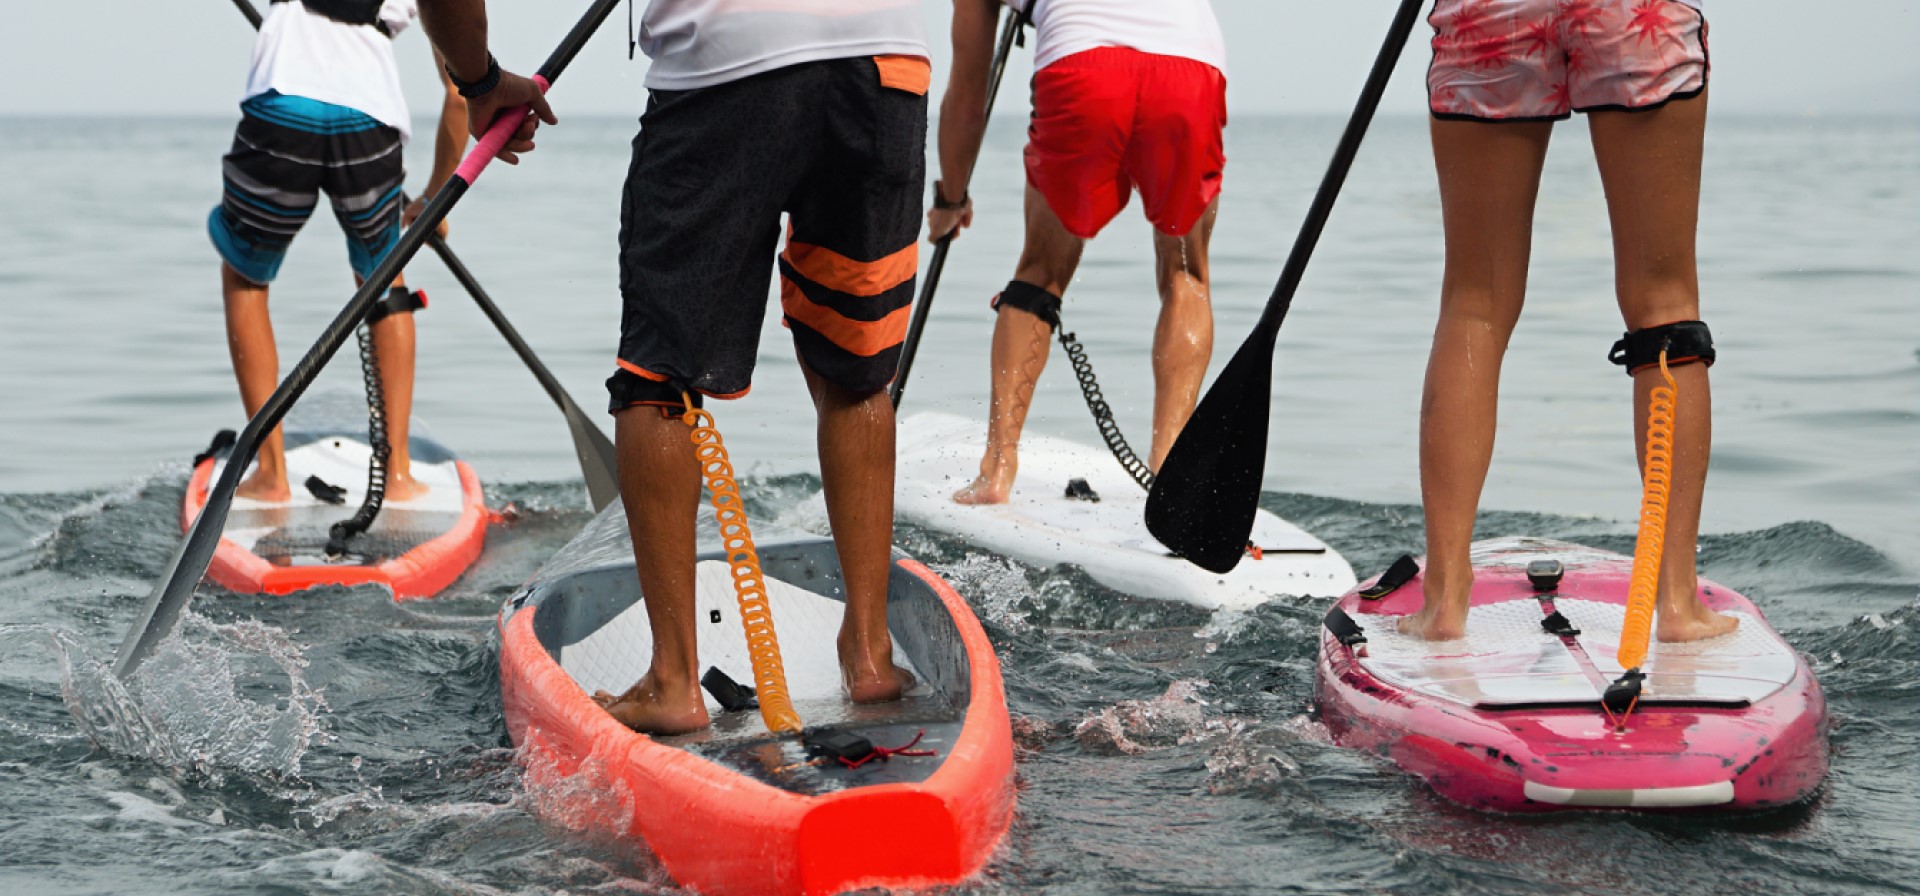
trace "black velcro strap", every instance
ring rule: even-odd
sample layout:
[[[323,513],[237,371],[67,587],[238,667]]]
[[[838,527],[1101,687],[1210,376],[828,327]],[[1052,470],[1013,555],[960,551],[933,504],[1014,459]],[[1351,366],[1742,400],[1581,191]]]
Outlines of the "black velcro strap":
[[[709,667],[700,680],[701,685],[719,703],[725,712],[736,712],[759,707],[757,695],[754,689],[740,684],[716,667]]]
[[[222,452],[232,447],[237,442],[237,436],[234,430],[228,429],[222,429],[215,434],[207,448],[193,457],[192,466],[197,468],[201,463],[218,456]]]
[[[1367,638],[1363,630],[1346,612],[1336,605],[1323,617],[1323,625],[1339,641],[1350,648],[1367,642]]]
[[[1566,637],[1578,636],[1581,632],[1578,628],[1574,627],[1568,619],[1557,610],[1541,620],[1541,624],[1544,631],[1555,636]]]
[[[829,729],[808,729],[802,733],[802,743],[808,755],[851,763],[862,762],[876,752],[871,742],[868,738],[849,732]]]
[[[1361,598],[1367,600],[1376,600],[1384,597],[1404,585],[1420,572],[1418,564],[1410,555],[1402,555],[1384,572],[1374,584],[1357,593]]]
[[[375,302],[367,314],[366,323],[374,324],[396,313],[410,313],[427,307],[425,293],[395,286],[391,288],[383,297]]]
[[[1711,366],[1717,358],[1709,327],[1703,322],[1694,320],[1677,322],[1625,333],[1612,347],[1608,356],[1610,363],[1625,367],[1629,376],[1659,364],[1660,355],[1663,350],[1667,353],[1667,363],[1669,367],[1699,362]]]
[[[344,503],[347,493],[347,488],[330,484],[321,479],[316,475],[311,475],[304,481],[304,486],[313,497],[325,503],[333,505],[340,505]]]
[[[991,305],[996,309],[1005,306],[1020,309],[1037,317],[1048,324],[1051,329],[1058,330],[1061,325],[1060,314],[1063,299],[1042,288],[1020,281],[1010,281]]]
[[[617,414],[635,406],[648,406],[674,413],[684,411],[689,399],[694,409],[703,408],[703,396],[698,392],[684,391],[672,382],[647,378],[636,374],[621,366],[605,383],[609,396],[608,413]]]

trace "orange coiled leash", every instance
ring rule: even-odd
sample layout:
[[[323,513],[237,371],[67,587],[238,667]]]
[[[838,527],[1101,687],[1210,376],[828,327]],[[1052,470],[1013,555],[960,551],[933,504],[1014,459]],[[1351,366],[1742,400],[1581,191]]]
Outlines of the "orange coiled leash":
[[[1636,704],[1643,675],[1639,670],[1648,652],[1657,599],[1657,589],[1662,562],[1671,479],[1678,387],[1668,368],[1666,349],[1661,350],[1658,361],[1664,384],[1651,390],[1642,505],[1624,622],[1616,659],[1626,674],[1608,690],[1602,704],[1617,726],[1622,726]]]
[[[692,405],[691,398],[682,393],[687,408],[681,419],[689,426],[703,481],[708,491],[733,580],[755,682],[761,715],[768,729],[776,733],[798,733],[803,725],[790,702],[783,662],[764,585],[765,580],[726,449],[710,415]]]

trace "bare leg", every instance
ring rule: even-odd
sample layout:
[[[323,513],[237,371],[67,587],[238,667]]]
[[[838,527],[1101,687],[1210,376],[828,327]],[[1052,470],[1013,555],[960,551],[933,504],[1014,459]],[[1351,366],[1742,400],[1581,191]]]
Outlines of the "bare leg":
[[[244,409],[249,419],[257,413],[278,386],[277,350],[268,308],[268,287],[248,280],[223,262],[221,268],[222,290],[229,351],[240,389]],[[266,501],[285,501],[292,497],[287,479],[282,430],[277,425],[263,442],[257,455],[257,468],[236,487],[236,496]]]
[[[1187,235],[1177,238],[1155,231],[1156,281],[1162,304],[1155,332],[1153,355],[1155,390],[1150,468],[1157,472],[1196,406],[1211,355],[1213,338],[1208,247],[1218,208],[1217,196]]]
[[[1024,310],[1004,306],[999,309],[992,344],[992,379],[987,446],[981,463],[979,479],[953,496],[960,504],[993,504],[1007,501],[1017,472],[1018,444],[1037,380],[1046,363],[1052,335],[1048,325]],[[1080,260],[1085,241],[1067,231],[1039,192],[1028,186],[1026,193],[1026,243],[1014,278],[1062,297]]]
[[[1629,331],[1700,317],[1695,242],[1706,104],[1704,95],[1643,113],[1597,112],[1588,118],[1612,221],[1618,300]],[[1738,621],[1709,611],[1698,598],[1695,560],[1700,515],[1711,444],[1711,407],[1708,368],[1700,363],[1671,368],[1679,392],[1672,477],[1658,597],[1656,635],[1662,641],[1695,640],[1732,632]],[[1634,376],[1635,448],[1644,473],[1648,406],[1653,388],[1663,382],[1656,368]]]
[[[395,502],[410,500],[426,493],[429,489],[412,477],[409,435],[415,371],[415,321],[412,312],[390,314],[372,327],[385,405],[388,438],[391,449],[386,490],[387,499]],[[405,286],[404,277],[396,277],[393,286]]]
[[[644,677],[620,696],[599,692],[593,697],[618,720],[636,730],[656,734],[684,733],[705,727],[710,722],[699,684],[695,610],[695,515],[699,509],[701,490],[698,464],[688,428],[677,416],[664,416],[657,408],[641,406],[621,412],[615,419],[622,494],[653,643],[651,667]]]
[[[1420,451],[1427,548],[1423,608],[1400,623],[1404,632],[1436,641],[1464,635],[1472,582],[1470,547],[1478,503],[1491,459],[1496,424],[1499,378],[1504,353],[1524,300],[1534,204],[1551,130],[1550,123],[1489,123],[1434,120],[1431,131],[1442,201],[1446,246],[1441,308],[1426,376],[1422,408]]]
[[[911,680],[893,665],[886,604],[891,566],[895,441],[893,405],[884,391],[859,396],[828,382],[802,364],[818,415],[818,450],[828,514],[847,591],[847,606],[837,641],[844,686],[855,703],[876,703],[898,699]]]

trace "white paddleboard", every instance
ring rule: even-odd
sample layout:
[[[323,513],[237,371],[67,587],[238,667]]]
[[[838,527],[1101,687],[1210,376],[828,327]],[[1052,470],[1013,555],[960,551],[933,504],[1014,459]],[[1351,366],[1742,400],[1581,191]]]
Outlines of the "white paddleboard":
[[[989,550],[1035,566],[1075,565],[1104,586],[1136,596],[1179,601],[1211,609],[1248,608],[1282,595],[1335,597],[1357,584],[1350,565],[1338,552],[1293,524],[1264,510],[1258,512],[1251,540],[1264,554],[1259,560],[1249,555],[1229,574],[1213,574],[1172,555],[1147,531],[1144,521],[1146,494],[1105,450],[1043,435],[1026,433],[1020,448],[1019,474],[1008,504],[969,506],[954,503],[950,496],[976,478],[985,443],[985,423],[943,413],[920,413],[900,422],[897,447],[896,514],[900,520],[953,534]],[[1065,497],[1072,479],[1086,479],[1100,501]]]

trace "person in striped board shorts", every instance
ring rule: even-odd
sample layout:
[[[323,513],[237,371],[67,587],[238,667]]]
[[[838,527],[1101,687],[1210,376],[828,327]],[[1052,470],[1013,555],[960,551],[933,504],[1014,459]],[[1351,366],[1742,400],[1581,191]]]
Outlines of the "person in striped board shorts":
[[[424,204],[420,198],[403,210],[404,148],[411,130],[391,43],[417,14],[415,0],[273,0],[258,34],[233,146],[223,159],[223,197],[207,218],[210,238],[222,260],[221,277],[229,349],[247,415],[255,414],[279,384],[278,358],[268,306],[269,289],[293,240],[325,192],[345,233],[355,282],[369,276]],[[411,477],[409,441],[414,359],[414,312],[425,300],[398,278],[370,317],[379,364],[391,450],[385,494],[388,503],[404,503],[427,489]],[[453,173],[465,144],[467,124],[463,100],[448,83],[436,137],[435,162],[425,195],[431,195]],[[282,502],[290,497],[281,430],[277,426],[259,452],[257,465],[235,492],[243,498]]]
[[[650,58],[647,100],[620,204],[620,342],[607,389],[616,424],[622,495],[653,641],[649,673],[622,693],[594,696],[615,719],[641,732],[673,735],[709,725],[701,684],[694,611],[696,530],[702,470],[682,415],[690,405],[744,395],[751,386],[760,333],[777,264],[780,305],[817,412],[821,476],[848,599],[837,644],[845,691],[856,704],[897,700],[911,682],[893,663],[886,604],[892,551],[894,416],[886,389],[898,364],[917,270],[930,67],[920,0],[650,0],[643,13],[638,45]],[[457,84],[498,82],[498,89],[471,99],[477,131],[495,109],[532,99],[524,78],[504,73],[486,49],[485,0],[422,0],[428,29]],[[529,150],[536,120],[528,118],[510,152]]]
[[[1698,597],[1695,554],[1711,435],[1708,369],[1715,359],[1712,337],[1700,315],[1695,249],[1709,72],[1706,24],[1699,0],[1438,0],[1429,17],[1434,33],[1428,80],[1432,143],[1439,179],[1446,247],[1444,277],[1422,408],[1420,455],[1427,547],[1423,609],[1401,620],[1402,631],[1435,641],[1464,636],[1473,578],[1470,548],[1478,502],[1490,466],[1503,355],[1524,304],[1534,206],[1553,122],[1586,112],[1613,233],[1616,297],[1627,330],[1608,357],[1633,377],[1637,447],[1644,448],[1652,390],[1663,383],[1658,360],[1663,349],[1678,387],[1671,482],[1654,632],[1663,641],[1698,640],[1732,632],[1738,620],[1710,611]]]

